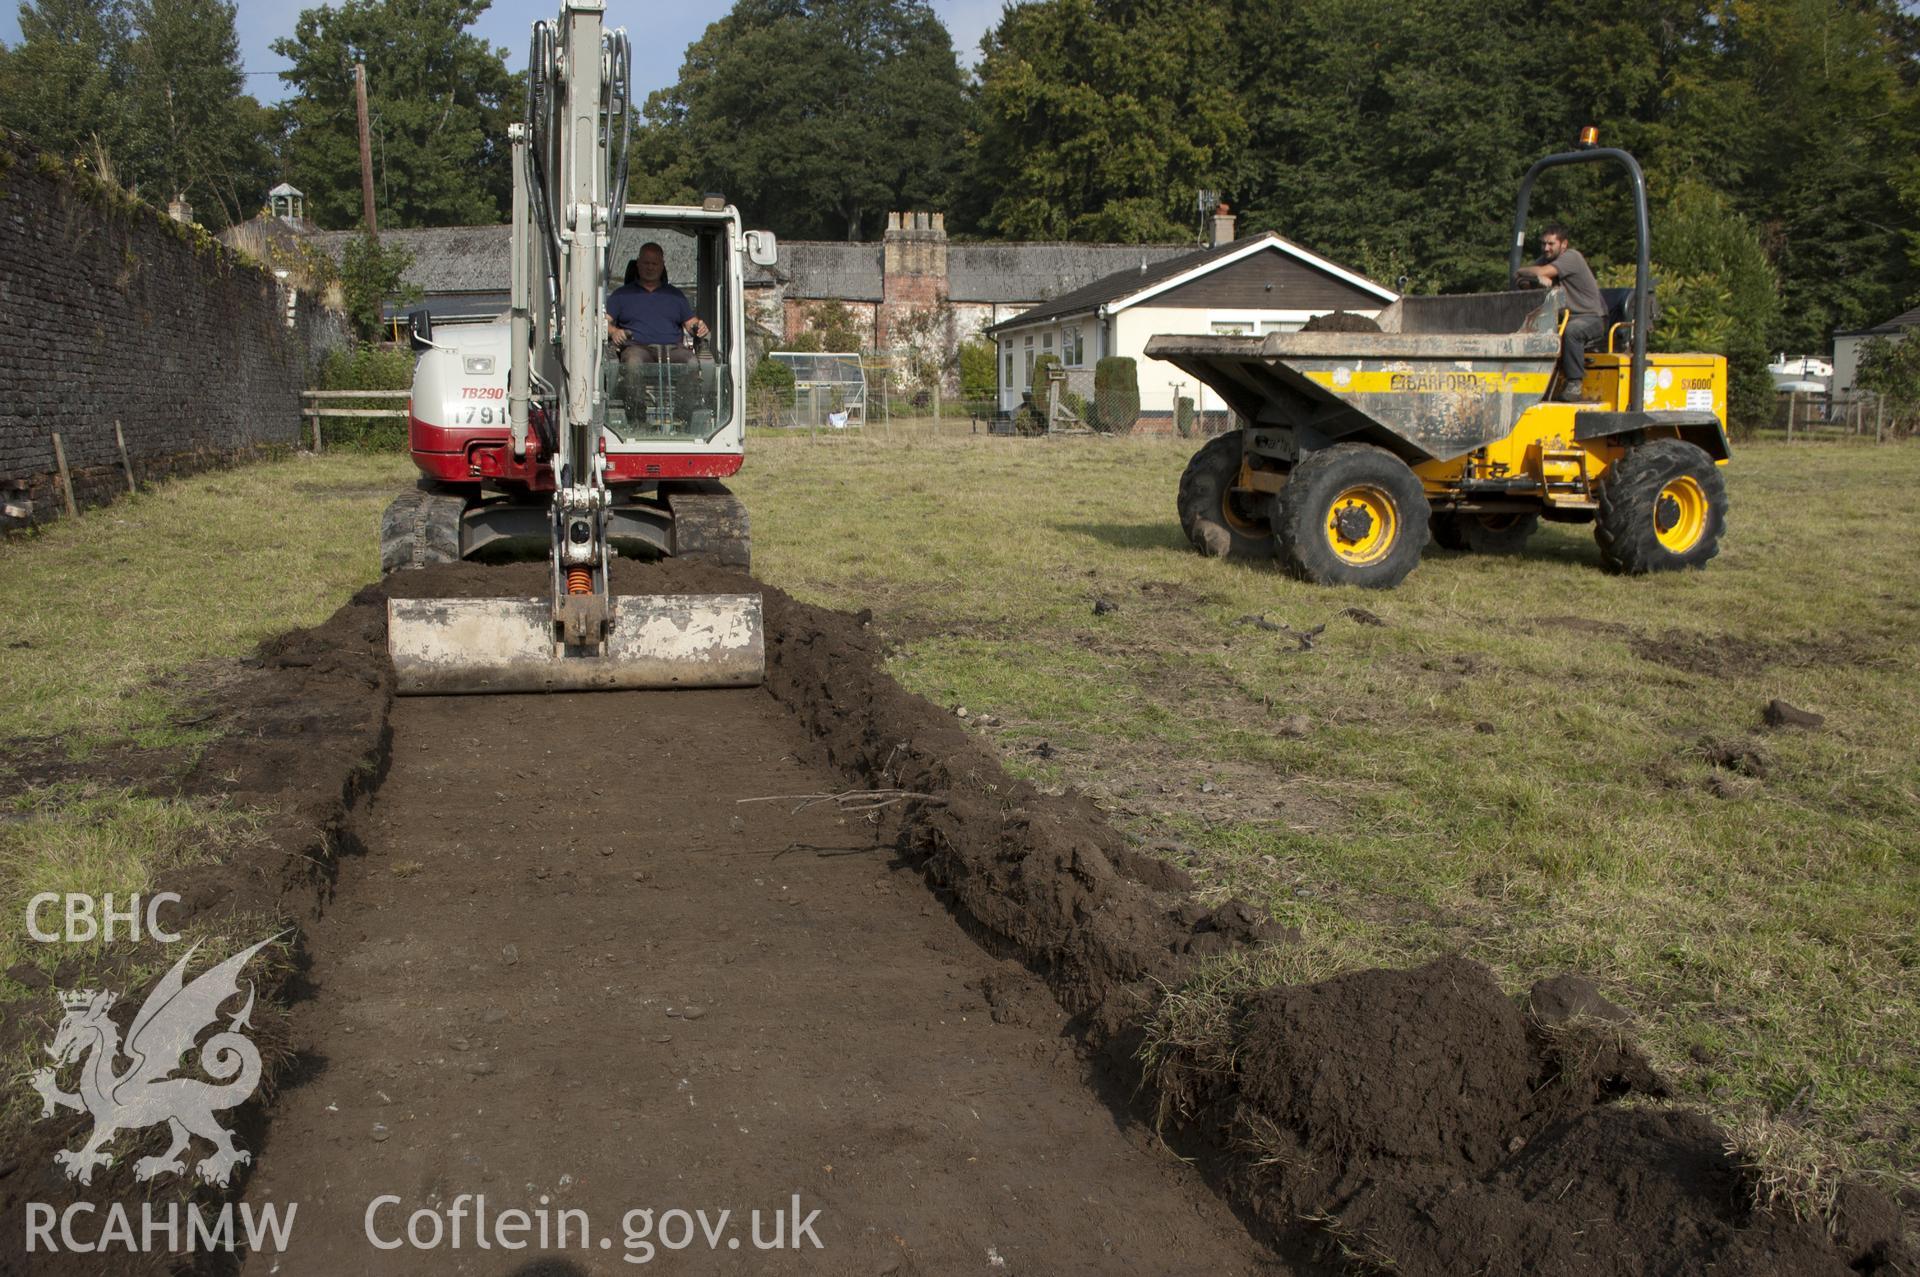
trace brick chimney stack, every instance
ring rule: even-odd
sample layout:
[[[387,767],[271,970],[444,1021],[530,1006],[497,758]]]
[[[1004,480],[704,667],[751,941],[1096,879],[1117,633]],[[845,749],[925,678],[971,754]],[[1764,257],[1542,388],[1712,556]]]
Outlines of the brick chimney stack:
[[[1235,240],[1236,218],[1231,212],[1227,203],[1223,201],[1218,204],[1212,218],[1211,246],[1217,247]]]
[[[948,295],[948,240],[942,212],[890,212],[883,238],[883,299],[877,317],[876,344],[889,347],[896,319],[903,319],[916,312],[930,310],[945,302]]]
[[[897,276],[903,281],[915,279],[937,279],[939,294],[944,297],[946,289],[948,242],[944,224],[944,214],[939,212],[890,212],[884,239],[884,274],[888,282],[887,291],[888,300],[893,300],[892,282]]]

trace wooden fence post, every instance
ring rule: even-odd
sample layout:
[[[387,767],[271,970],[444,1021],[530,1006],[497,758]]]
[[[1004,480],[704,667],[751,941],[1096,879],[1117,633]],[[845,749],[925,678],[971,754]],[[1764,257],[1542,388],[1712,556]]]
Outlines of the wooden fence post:
[[[65,508],[69,517],[78,518],[78,512],[61,438],[59,432],[51,432],[51,439],[56,461],[57,469],[62,485]]]
[[[115,418],[114,427],[116,442],[129,487],[129,495],[135,494],[137,490],[134,473],[130,461],[120,420]]]
[[[1794,426],[1799,404],[1799,391],[1791,391],[1789,399],[1789,409],[1786,433],[1786,442],[1791,443],[1793,439]]]
[[[1884,397],[1876,392],[1875,398],[1876,402],[1876,420],[1875,441],[1879,445],[1882,441],[1884,421]]]

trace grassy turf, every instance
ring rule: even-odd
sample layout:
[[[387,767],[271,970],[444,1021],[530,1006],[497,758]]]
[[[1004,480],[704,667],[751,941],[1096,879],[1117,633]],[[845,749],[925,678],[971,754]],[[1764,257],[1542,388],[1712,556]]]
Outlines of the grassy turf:
[[[1595,974],[1638,1016],[1650,1051],[1687,1094],[1732,1120],[1766,1113],[1814,1131],[1881,1172],[1920,1163],[1920,704],[1920,448],[1828,445],[1744,448],[1729,471],[1733,520],[1722,556],[1706,572],[1627,580],[1601,572],[1588,528],[1548,526],[1518,560],[1432,552],[1403,587],[1388,594],[1306,587],[1260,565],[1203,560],[1184,547],[1172,508],[1176,480],[1192,445],[1171,441],[1047,441],[925,436],[901,429],[889,440],[760,440],[740,487],[754,511],[757,567],[763,577],[816,602],[870,608],[900,643],[893,670],[912,689],[981,716],[1016,770],[1092,790],[1130,827],[1171,843],[1210,893],[1244,895],[1304,932],[1311,972],[1463,951],[1492,965],[1512,988],[1569,967]],[[1761,710],[1775,696],[1828,716],[1821,731],[1763,730]],[[1243,622],[1255,614],[1299,632],[1326,625],[1311,644]],[[1377,613],[1379,628],[1341,614],[1349,606]]]
[[[148,490],[82,517],[0,543],[0,596],[10,601],[0,619],[0,738],[59,737],[77,755],[109,742],[159,748],[191,742],[193,734],[173,719],[189,687],[169,687],[159,680],[184,672],[194,661],[243,653],[265,636],[323,619],[379,570],[375,525],[381,509],[412,476],[402,457],[338,454],[321,460],[305,457],[214,473]]]

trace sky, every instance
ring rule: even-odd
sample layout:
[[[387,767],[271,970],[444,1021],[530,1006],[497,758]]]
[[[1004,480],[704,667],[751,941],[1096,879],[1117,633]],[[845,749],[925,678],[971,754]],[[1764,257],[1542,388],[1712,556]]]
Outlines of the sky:
[[[608,0],[607,24],[628,27],[633,52],[636,101],[676,80],[686,47],[731,6],[711,0],[662,4],[657,0]],[[275,73],[289,64],[270,50],[274,39],[290,35],[300,10],[314,6],[314,0],[238,0],[237,25],[241,56],[248,75],[247,90],[264,103],[278,101],[288,89]],[[497,0],[474,26],[475,33],[508,51],[507,64],[511,71],[523,67],[533,22],[557,15],[559,0]],[[964,67],[976,63],[980,38],[1001,14],[1005,0],[932,0],[932,6],[950,30]],[[0,41],[10,46],[19,40],[18,5],[11,0],[0,0]]]

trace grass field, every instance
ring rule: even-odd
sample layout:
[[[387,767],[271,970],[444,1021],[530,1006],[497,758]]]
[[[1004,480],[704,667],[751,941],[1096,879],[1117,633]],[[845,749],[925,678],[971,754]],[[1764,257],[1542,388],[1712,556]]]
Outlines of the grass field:
[[[899,427],[864,438],[757,438],[738,488],[753,510],[758,574],[806,600],[874,612],[903,683],[968,715],[1022,775],[1091,791],[1124,827],[1169,846],[1211,894],[1248,897],[1303,933],[1284,968],[1296,976],[1462,951],[1491,965],[1516,991],[1538,976],[1574,967],[1602,978],[1682,1092],[1732,1121],[1768,1114],[1885,1176],[1920,1166],[1920,710],[1920,447],[1769,444],[1742,449],[1728,475],[1735,509],[1725,553],[1706,573],[1628,581],[1601,573],[1587,529],[1548,527],[1519,560],[1432,552],[1403,588],[1385,595],[1304,587],[1265,567],[1200,559],[1183,546],[1171,505],[1189,446],[1172,440],[995,440]],[[177,710],[196,660],[239,653],[264,634],[319,619],[373,574],[377,511],[409,472],[398,457],[300,459],[192,480],[0,548],[0,588],[22,603],[0,621],[3,734],[62,737],[78,752],[120,741],[191,743]],[[1776,696],[1827,716],[1819,731],[1762,729],[1761,709]]]

